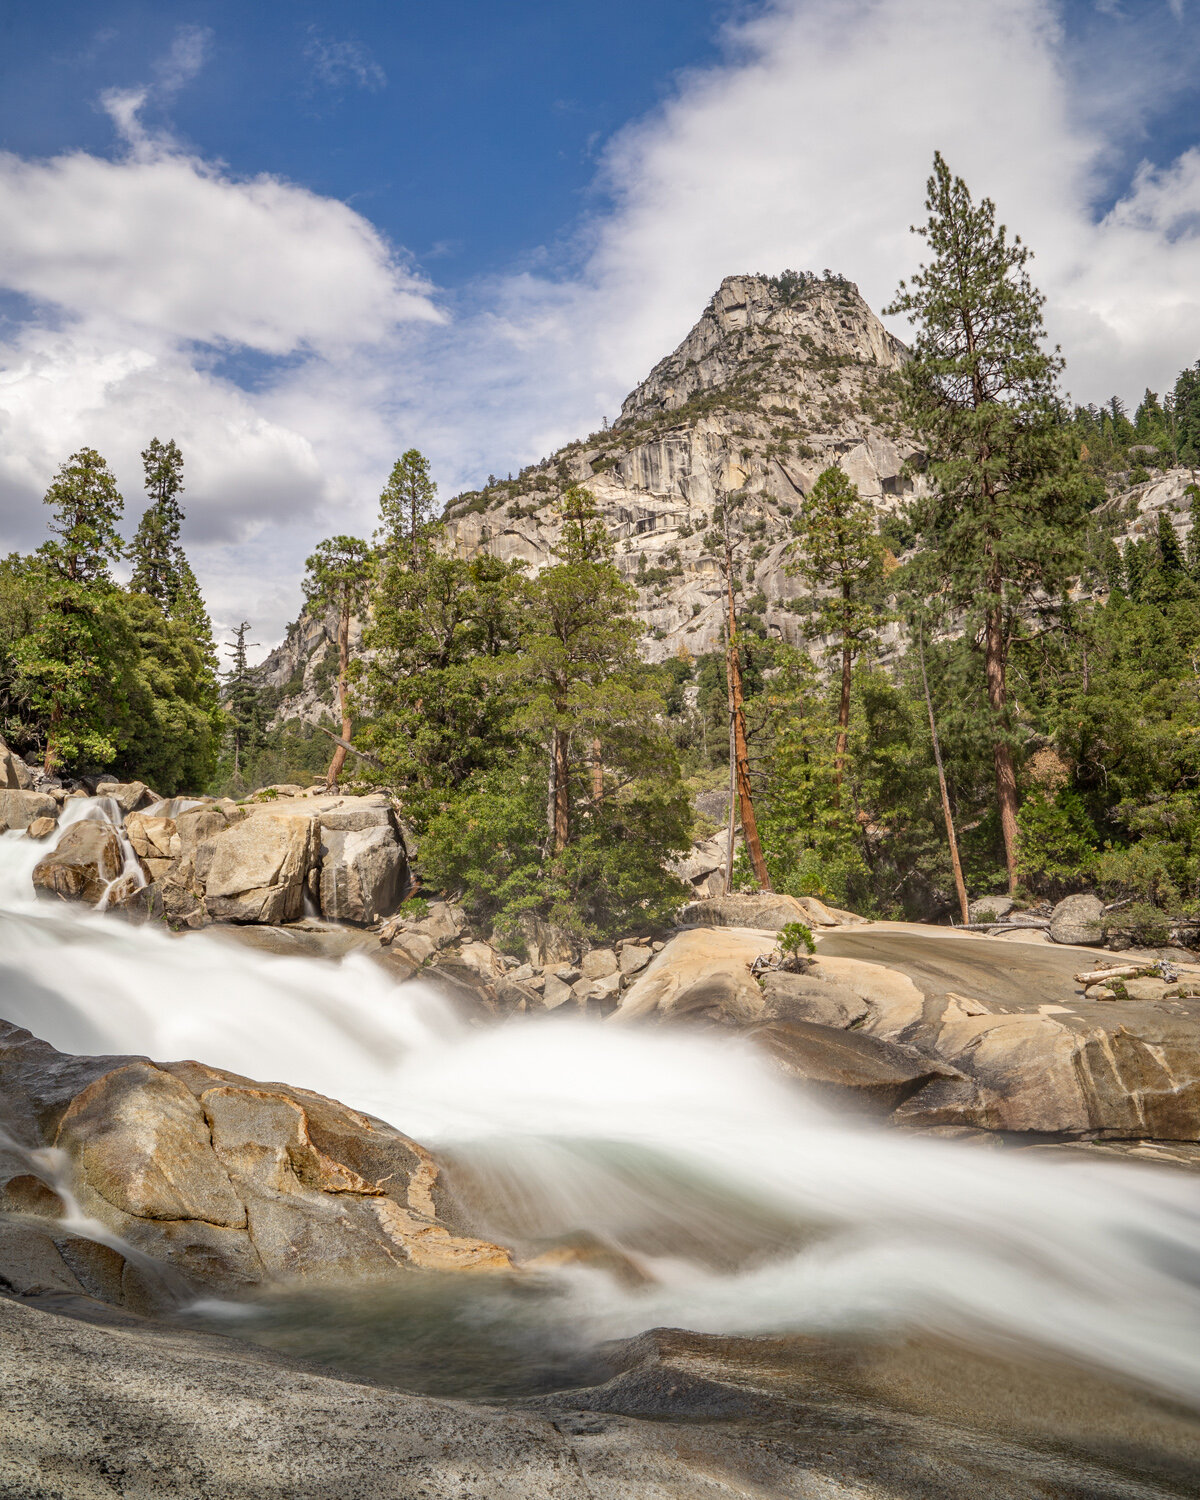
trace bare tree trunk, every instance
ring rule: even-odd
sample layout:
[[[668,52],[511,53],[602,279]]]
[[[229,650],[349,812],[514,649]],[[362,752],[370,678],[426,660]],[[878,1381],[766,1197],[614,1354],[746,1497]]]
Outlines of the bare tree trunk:
[[[734,856],[734,845],[736,814],[736,747],[734,723],[731,660],[727,649],[726,657],[729,730],[728,762],[729,766],[729,799],[724,894],[729,895],[732,891]]]
[[[843,632],[841,689],[838,720],[838,731],[835,748],[833,803],[835,809],[840,808],[840,795],[843,777],[848,734],[852,673],[852,644],[847,631]],[[843,597],[849,603],[849,583],[843,583]]]
[[[561,853],[566,846],[569,838],[569,763],[568,759],[569,737],[566,731],[555,729],[553,749],[554,757],[554,804],[553,845],[555,854]]]
[[[547,807],[546,812],[547,834],[547,852],[553,852],[554,843],[557,797],[556,775],[555,732],[552,730],[548,753]]]
[[[1017,814],[1018,802],[1015,772],[1010,747],[997,734],[993,746],[997,798],[1004,843],[1010,893],[1015,891],[1017,882],[1017,855],[1018,837]],[[987,612],[985,643],[985,654],[988,700],[997,730],[1007,729],[1006,667],[1001,606],[995,603]]]
[[[761,889],[770,892],[772,887],[762,850],[753,806],[745,728],[745,719],[739,656],[737,647],[731,551],[727,518],[725,542],[728,616],[728,634],[727,665],[733,723],[736,776],[744,841],[755,877]]]
[[[593,736],[591,751],[591,786],[593,806],[598,810],[603,799],[603,766],[601,741],[599,736]]]
[[[968,925],[970,920],[968,898],[962,871],[938,736],[926,671],[922,628],[918,626],[919,655],[924,693],[928,714],[943,811],[953,871],[963,925]]]
[[[350,615],[349,602],[342,604],[339,616],[338,642],[339,658],[338,695],[342,738],[349,741],[352,731],[352,724],[347,705],[347,684],[349,660],[349,631]],[[338,743],[327,772],[326,780],[327,788],[336,787],[345,762],[347,751]]]

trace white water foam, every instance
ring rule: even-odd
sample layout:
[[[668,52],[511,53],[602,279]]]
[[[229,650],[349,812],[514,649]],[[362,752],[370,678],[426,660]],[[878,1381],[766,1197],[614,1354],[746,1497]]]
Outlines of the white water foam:
[[[982,1341],[1040,1345],[1200,1403],[1200,1180],[1152,1168],[1022,1156],[851,1125],[784,1080],[740,1037],[624,1027],[556,1015],[475,1029],[418,983],[400,987],[361,955],[334,962],[265,956],[208,933],[183,937],[33,898],[27,879],[40,847],[10,834],[0,838],[0,1014],[69,1052],[133,1052],[164,1060],[192,1057],[260,1079],[279,1079],[341,1098],[447,1153],[496,1233],[529,1243],[585,1232],[642,1265],[651,1279],[634,1289],[592,1270],[561,1273],[581,1330],[589,1337],[621,1337],[661,1324],[728,1333],[924,1330]]]

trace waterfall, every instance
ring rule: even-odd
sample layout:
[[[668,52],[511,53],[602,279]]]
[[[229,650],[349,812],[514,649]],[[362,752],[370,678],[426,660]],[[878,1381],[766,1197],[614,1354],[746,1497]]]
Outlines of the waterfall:
[[[45,847],[10,833],[0,837],[0,1014],[68,1052],[142,1054],[165,1061],[191,1057],[262,1080],[281,1080],[331,1095],[386,1120],[443,1155],[483,1231],[532,1250],[559,1237],[582,1234],[620,1254],[643,1273],[637,1285],[590,1268],[557,1273],[575,1323],[588,1338],[622,1337],[660,1324],[734,1334],[926,1331],[963,1340],[1041,1347],[1200,1403],[1200,1191],[1196,1178],[1166,1170],[933,1140],[849,1121],[784,1078],[739,1034],[621,1026],[559,1013],[476,1026],[420,982],[401,986],[362,954],[335,961],[270,957],[231,942],[219,929],[181,936],[33,896],[28,874]],[[79,799],[63,817],[113,816],[113,810]]]

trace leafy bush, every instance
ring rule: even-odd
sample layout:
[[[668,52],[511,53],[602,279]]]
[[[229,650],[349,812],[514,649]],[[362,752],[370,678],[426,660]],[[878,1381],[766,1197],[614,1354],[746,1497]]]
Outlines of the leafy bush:
[[[1064,788],[1052,794],[1040,788],[1027,796],[1018,813],[1018,825],[1020,833],[1018,871],[1021,881],[1032,894],[1056,898],[1091,881],[1095,873],[1097,835],[1081,799],[1075,792]]]
[[[1166,914],[1159,908],[1147,902],[1139,901],[1106,914],[1102,922],[1102,930],[1106,939],[1114,937],[1126,939],[1130,945],[1141,947],[1162,947],[1170,942],[1170,923]]]
[[[1135,898],[1138,903],[1155,907],[1173,907],[1180,901],[1180,892],[1174,875],[1179,853],[1172,845],[1156,838],[1145,838],[1138,843],[1126,848],[1107,847],[1097,860],[1098,885],[1102,895],[1111,900]]]

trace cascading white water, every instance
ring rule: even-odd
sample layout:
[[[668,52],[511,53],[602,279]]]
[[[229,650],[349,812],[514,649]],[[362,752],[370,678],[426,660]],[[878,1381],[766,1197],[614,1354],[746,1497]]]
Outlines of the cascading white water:
[[[333,962],[263,956],[211,933],[181,937],[33,898],[28,876],[42,849],[13,833],[0,837],[0,1014],[69,1052],[136,1052],[163,1060],[193,1057],[252,1076],[303,1085],[372,1112],[449,1156],[494,1230],[531,1243],[582,1231],[634,1258],[650,1275],[635,1289],[593,1270],[559,1273],[576,1322],[590,1338],[625,1336],[658,1324],[729,1333],[922,1329],[955,1336],[1039,1345],[1144,1381],[1200,1405],[1200,1189],[1195,1178],[1148,1168],[1018,1156],[849,1124],[784,1080],[742,1038],[613,1026],[555,1015],[474,1029],[418,983],[400,987],[362,956]],[[67,816],[95,816],[95,805],[80,802]]]

